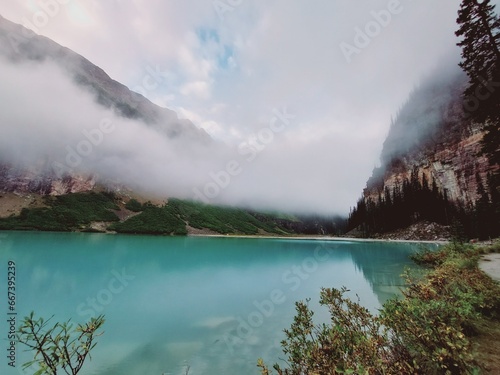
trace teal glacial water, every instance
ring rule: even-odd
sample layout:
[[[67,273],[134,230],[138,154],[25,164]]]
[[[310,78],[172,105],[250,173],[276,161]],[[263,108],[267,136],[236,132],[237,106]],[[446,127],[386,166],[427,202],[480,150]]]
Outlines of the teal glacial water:
[[[311,298],[310,305],[314,310],[317,322],[327,321],[327,312],[318,306],[320,287],[348,287],[353,298],[359,297],[362,304],[375,313],[385,300],[397,293],[402,283],[400,276],[405,267],[412,265],[408,256],[418,248],[411,244],[273,239],[132,236],[64,233],[0,232],[0,346],[0,374],[34,374],[33,369],[22,372],[20,365],[33,357],[21,344],[17,346],[15,356],[17,368],[9,367],[9,319],[15,316],[17,327],[23,317],[33,311],[38,315],[58,321],[84,322],[100,313],[105,315],[104,333],[80,374],[140,375],[185,374],[186,366],[190,366],[189,375],[257,374],[256,361],[261,356],[271,364],[283,357],[279,343],[283,338],[283,329],[289,327],[295,313],[295,301]],[[16,270],[15,315],[8,315],[7,274],[9,262],[14,262]]]

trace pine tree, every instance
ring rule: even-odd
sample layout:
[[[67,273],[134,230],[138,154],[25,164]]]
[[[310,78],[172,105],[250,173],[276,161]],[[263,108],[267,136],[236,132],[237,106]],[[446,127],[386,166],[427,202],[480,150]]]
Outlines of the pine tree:
[[[487,179],[489,187],[489,193],[491,198],[492,210],[492,224],[493,232],[489,234],[492,237],[496,237],[500,236],[500,192],[498,188],[498,184],[494,182],[494,176],[488,173]]]
[[[481,239],[486,239],[493,232],[492,223],[494,219],[493,216],[493,207],[490,201],[489,195],[484,187],[482,180],[478,172],[476,174],[477,194],[479,198],[475,203],[474,212],[474,221],[475,226],[474,230],[477,237]]]
[[[460,65],[469,77],[469,84],[464,93],[466,100],[476,103],[474,107],[464,106],[475,121],[484,123],[485,135],[482,141],[482,151],[488,158],[491,165],[496,166],[500,165],[500,18],[495,13],[495,6],[491,4],[491,0],[463,0],[458,15],[457,22],[460,28],[455,34],[463,39],[457,44],[462,48],[462,61]],[[500,172],[496,171],[489,180],[490,188],[500,194]]]
[[[498,99],[500,91],[496,85],[496,81],[499,77],[500,63],[500,20],[494,12],[494,7],[489,0],[463,0],[458,15],[457,21],[459,28],[455,34],[463,39],[456,45],[462,47],[462,61],[459,65],[467,74],[469,78],[469,85],[464,93],[466,97],[472,97],[482,102],[478,111],[474,111],[473,116],[487,118],[491,116],[498,117],[498,113],[492,110],[491,106],[493,97]],[[491,95],[489,91],[497,91],[497,95]],[[498,107],[498,102],[492,105]]]

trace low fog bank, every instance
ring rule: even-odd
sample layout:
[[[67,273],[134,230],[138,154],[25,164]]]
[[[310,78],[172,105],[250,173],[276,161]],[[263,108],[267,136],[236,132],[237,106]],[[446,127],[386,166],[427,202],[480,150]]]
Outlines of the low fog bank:
[[[35,166],[43,173],[74,173],[95,175],[99,181],[114,181],[132,188],[160,196],[196,199],[207,203],[236,205],[262,210],[273,210],[297,213],[330,215],[346,214],[355,201],[369,172],[361,154],[351,148],[359,135],[329,134],[319,137],[307,137],[301,131],[286,127],[289,120],[285,109],[273,115],[268,125],[241,144],[229,145],[218,142],[204,144],[184,138],[171,139],[143,122],[126,119],[97,104],[91,94],[75,84],[59,67],[50,63],[29,63],[16,65],[0,60],[0,121],[0,161],[20,167]]]
[[[468,81],[467,75],[462,71],[458,64],[460,60],[459,55],[452,54],[423,79],[410,95],[408,99],[397,114],[391,126],[388,136],[385,140],[381,157],[382,168],[389,165],[392,160],[406,154],[417,147],[433,139],[443,127],[443,123],[462,121],[465,115],[464,110],[465,103],[462,97],[463,91]]]

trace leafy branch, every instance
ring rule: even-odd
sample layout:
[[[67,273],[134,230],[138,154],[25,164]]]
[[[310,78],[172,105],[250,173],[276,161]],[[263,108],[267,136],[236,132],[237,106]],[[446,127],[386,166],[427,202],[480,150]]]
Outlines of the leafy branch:
[[[23,370],[37,363],[40,369],[33,375],[57,375],[57,370],[62,370],[69,375],[73,375],[78,374],[87,358],[90,357],[90,352],[96,345],[95,339],[104,333],[97,333],[105,321],[103,315],[93,318],[88,323],[75,325],[69,320],[63,323],[58,322],[54,324],[51,323],[52,317],[46,320],[43,318],[36,319],[33,311],[29,316],[25,317],[18,331],[18,341],[28,347],[28,351],[31,350],[35,352],[34,359],[24,364]]]

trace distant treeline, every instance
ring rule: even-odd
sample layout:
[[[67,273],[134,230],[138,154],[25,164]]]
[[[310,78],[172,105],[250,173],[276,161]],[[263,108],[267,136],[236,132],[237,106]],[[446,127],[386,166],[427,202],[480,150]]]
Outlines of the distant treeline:
[[[450,201],[445,191],[440,191],[434,179],[430,183],[425,175],[419,176],[417,167],[410,174],[410,179],[406,179],[400,184],[395,185],[392,190],[387,187],[378,196],[375,200],[363,197],[359,199],[355,208],[351,210],[347,225],[347,232],[358,228],[366,237],[403,228],[420,221],[427,220],[451,227],[453,235],[459,239],[477,238],[482,239],[500,236],[500,195],[491,182],[492,176],[488,177],[490,189],[486,188],[477,174],[477,191],[479,198],[476,202],[465,205]]]

